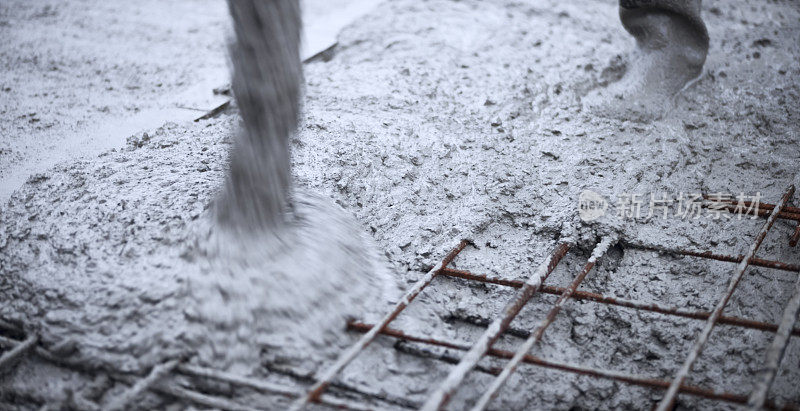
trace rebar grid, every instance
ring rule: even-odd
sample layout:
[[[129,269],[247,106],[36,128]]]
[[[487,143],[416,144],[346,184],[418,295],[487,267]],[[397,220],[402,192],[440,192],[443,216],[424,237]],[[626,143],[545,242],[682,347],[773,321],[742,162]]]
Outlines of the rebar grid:
[[[110,411],[119,411],[128,409],[133,402],[144,392],[150,389],[164,377],[175,369],[179,364],[180,360],[171,360],[161,364],[154,366],[146,377],[138,381],[127,391],[114,399],[107,409]]]
[[[774,208],[764,225],[757,235],[743,260],[739,263],[735,272],[725,293],[716,306],[686,359],[674,378],[664,397],[656,409],[658,411],[667,411],[671,409],[675,401],[680,387],[687,377],[694,363],[699,356],[716,323],[736,288],[767,234],[783,208],[795,192],[795,187],[791,184],[780,201]]]
[[[781,408],[766,398],[791,335],[800,337],[800,329],[794,327],[800,306],[800,279],[778,325],[736,317],[723,316],[722,312],[749,265],[799,273],[800,266],[754,257],[776,218],[800,221],[799,208],[785,207],[795,190],[791,185],[777,205],[762,203],[763,210],[754,214],[768,218],[746,255],[723,255],[705,251],[673,249],[622,240],[626,246],[655,252],[739,263],[725,293],[712,312],[696,311],[656,304],[623,299],[577,290],[583,280],[616,239],[607,236],[598,244],[583,269],[568,287],[556,287],[543,284],[569,250],[569,243],[559,243],[550,255],[526,281],[512,280],[472,273],[447,267],[468,244],[468,240],[461,240],[444,259],[419,280],[381,321],[374,325],[352,322],[347,327],[364,334],[357,342],[341,355],[331,367],[323,371],[308,390],[276,384],[171,360],[155,366],[146,378],[138,378],[128,375],[111,375],[114,379],[131,384],[131,388],[111,402],[108,409],[123,409],[147,390],[209,407],[231,410],[250,410],[259,409],[223,398],[206,395],[183,386],[174,377],[179,374],[196,378],[206,378],[228,383],[235,387],[251,389],[261,393],[276,394],[295,399],[290,409],[301,409],[310,402],[341,409],[368,410],[374,406],[344,399],[324,393],[328,386],[347,386],[332,380],[380,334],[401,340],[467,352],[460,358],[447,354],[438,354],[398,344],[397,350],[455,365],[446,379],[429,397],[421,409],[436,410],[444,406],[468,373],[474,369],[497,377],[475,405],[476,410],[484,410],[520,362],[592,377],[603,378],[639,386],[667,390],[659,406],[660,411],[671,407],[679,393],[759,408]],[[581,366],[543,359],[530,353],[560,310],[571,298],[706,321],[706,325],[677,375],[670,381]],[[440,274],[445,276],[518,288],[515,298],[508,302],[499,318],[485,324],[486,330],[473,345],[408,334],[387,326]],[[715,324],[725,324],[777,333],[767,352],[765,364],[749,396],[683,384]],[[531,333],[517,329],[516,335],[525,335],[526,341],[514,352],[493,348],[494,342],[508,330],[511,322],[537,291],[560,296],[547,315]],[[0,336],[0,347],[10,348],[0,359],[0,373],[11,367],[26,353],[31,352],[46,360],[61,364],[61,360],[37,345],[37,335],[30,335],[22,341]],[[478,362],[486,355],[508,361],[503,368],[480,366]],[[24,335],[18,327],[0,320],[0,326],[18,335]],[[345,389],[376,401],[388,401],[350,387]],[[797,404],[780,404],[786,409],[800,409]],[[789,241],[794,243],[800,231],[800,224]]]
[[[616,371],[587,367],[546,359],[530,354],[522,357],[521,363],[582,375],[612,380],[643,387],[663,390],[669,387],[670,381],[661,379],[634,375]],[[397,340],[413,342],[461,351],[467,351],[471,348],[468,344],[423,336],[418,336],[396,329],[386,328],[379,334],[397,339]],[[749,398],[745,395],[718,391],[696,386],[683,384],[680,389],[682,393],[708,399],[738,404],[746,404]],[[514,352],[496,348],[492,348],[487,352],[488,356],[499,359],[510,359],[514,356]],[[374,325],[357,322],[352,322],[347,325],[349,329],[360,333],[364,333],[371,329]],[[800,405],[794,404],[777,404],[767,400],[765,407],[773,409],[780,409],[797,410]],[[487,373],[491,375],[499,375],[500,370],[489,368]]]
[[[738,268],[726,295],[712,312],[692,311],[650,303],[644,303],[577,291],[577,287],[599,257],[605,253],[609,245],[606,238],[598,246],[584,269],[569,288],[543,286],[543,281],[562,257],[557,248],[526,282],[501,279],[475,275],[465,271],[446,268],[451,259],[434,268],[437,274],[515,287],[521,289],[502,311],[502,315],[488,325],[485,331],[472,346],[468,346],[422,337],[411,338],[400,331],[385,329],[393,317],[377,325],[351,324],[351,328],[366,332],[362,339],[373,340],[377,334],[393,334],[397,338],[467,351],[442,383],[429,397],[422,410],[438,410],[444,406],[471,369],[475,368],[484,355],[505,356],[511,360],[476,405],[475,409],[484,409],[519,362],[527,362],[582,374],[611,379],[654,388],[667,389],[667,393],[661,403],[662,408],[665,403],[672,404],[677,393],[688,393],[703,397],[742,404],[746,404],[749,398],[743,395],[717,392],[684,384],[685,376],[682,369],[674,380],[668,381],[627,375],[621,373],[544,361],[527,353],[540,340],[545,328],[552,322],[561,306],[570,298],[580,298],[615,305],[689,318],[705,320],[707,325],[684,365],[687,374],[715,323],[721,323],[779,333],[772,346],[786,348],[781,335],[800,334],[800,330],[794,329],[794,322],[782,321],[780,326],[752,320],[723,316],[722,311],[748,266],[753,265],[793,272],[800,271],[797,265],[757,258],[755,254],[777,218],[796,219],[800,216],[783,212],[784,207],[795,191],[791,185],[779,203],[775,205],[767,204],[768,212],[767,220],[746,255],[731,256],[693,250],[671,249],[654,246],[637,245],[640,249],[738,263]],[[561,295],[554,307],[545,319],[516,353],[493,349],[492,345],[506,330],[513,319],[537,290]],[[362,345],[358,350],[351,350],[346,354],[349,362],[362,349]],[[768,353],[768,362],[775,357],[778,347]],[[775,408],[775,404],[765,401],[767,405]],[[791,302],[785,317],[792,310]],[[781,362],[782,350],[776,361]],[[489,373],[494,375],[496,370],[490,369]],[[770,380],[764,390],[768,392]],[[434,277],[429,274],[423,280]],[[794,409],[798,407],[792,404],[789,408]]]
[[[114,399],[103,409],[114,410],[128,409],[144,392],[150,391],[211,408],[234,411],[249,410],[264,410],[223,398],[204,394],[183,386],[170,377],[179,374],[196,378],[205,378],[227,383],[239,388],[248,388],[266,394],[273,394],[296,399],[304,394],[304,389],[264,381],[209,368],[186,364],[176,358],[154,366],[145,378],[140,378],[120,372],[110,372],[112,379],[130,385],[129,389]],[[10,349],[2,357],[0,364],[0,373],[9,369],[26,353],[31,351],[43,360],[83,371],[94,371],[83,367],[71,367],[72,364],[60,360],[44,348],[36,346],[38,339],[34,334],[22,341],[0,336],[0,347]],[[323,394],[318,400],[319,404],[332,408],[359,411],[374,410],[374,406]],[[341,388],[378,402],[392,402],[374,394],[366,393],[343,384],[336,384]],[[81,408],[94,410],[101,408],[85,399],[81,399]],[[72,395],[81,397],[79,392]],[[16,329],[4,329],[16,332]]]
[[[14,344],[12,348],[0,357],[0,372],[14,364],[24,355],[34,347],[38,339],[37,335],[31,335],[20,343]]]
[[[334,364],[322,373],[319,380],[309,391],[306,395],[301,397],[292,405],[291,410],[300,410],[309,402],[315,402],[337,374],[345,367],[367,346],[376,338],[381,329],[385,327],[399,315],[423,289],[429,285],[440,272],[445,267],[468,245],[468,240],[461,240],[443,260],[415,284],[394,307],[390,313],[383,317],[380,323],[366,334],[355,344],[338,358]]]
[[[774,380],[789,341],[789,332],[793,327],[797,320],[798,313],[800,313],[800,277],[795,283],[795,288],[793,293],[782,314],[781,322],[778,330],[767,352],[764,366],[758,377],[750,396],[748,404],[752,409],[759,409],[763,407],[765,403],[769,388]]]
[[[566,254],[570,247],[568,243],[559,243],[548,257],[526,281],[518,293],[505,307],[502,311],[502,315],[490,324],[485,331],[437,389],[431,395],[421,409],[430,411],[435,410],[446,404],[451,396],[459,386],[466,376],[492,346],[536,292]]]
[[[567,289],[564,290],[546,316],[539,324],[534,331],[522,345],[515,354],[513,358],[507,363],[499,376],[498,375],[487,390],[472,409],[478,411],[485,409],[520,363],[525,355],[529,353],[535,344],[539,343],[547,327],[553,322],[563,306],[575,291],[595,265],[598,259],[604,255],[612,244],[614,237],[610,236],[606,236],[595,248],[586,264]]]
[[[575,291],[570,297],[579,300],[591,301],[603,304],[623,307],[663,314],[699,320],[707,320],[712,313],[705,311],[694,311],[656,303],[644,302],[616,297],[612,297],[596,293],[583,291]],[[477,282],[492,284],[516,288],[522,288],[522,282],[517,280],[510,280],[492,276],[472,273],[468,271],[452,269],[443,269],[441,275],[455,278],[459,278]],[[717,323],[771,332],[776,332],[779,325],[739,317],[721,316]],[[544,285],[540,290],[542,294],[561,295],[567,288],[561,287]],[[800,328],[794,328],[790,331],[792,336],[800,336]]]
[[[702,204],[705,207],[713,206],[730,213],[763,217],[768,217],[777,205],[759,202],[743,201],[741,205],[736,201],[723,198],[713,198],[712,196],[704,195],[703,198],[707,201]],[[778,214],[777,218],[782,219],[792,220],[800,222],[800,208],[785,205]]]

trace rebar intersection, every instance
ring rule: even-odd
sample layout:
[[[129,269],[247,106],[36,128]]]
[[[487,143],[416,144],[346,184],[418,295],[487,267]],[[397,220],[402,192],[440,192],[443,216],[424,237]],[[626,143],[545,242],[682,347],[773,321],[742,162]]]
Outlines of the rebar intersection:
[[[495,379],[474,405],[474,411],[487,408],[509,377],[521,363],[530,365],[666,391],[658,409],[668,410],[681,393],[730,403],[747,405],[753,409],[768,408],[800,409],[797,404],[779,404],[768,400],[767,396],[791,336],[800,336],[800,330],[795,324],[800,307],[800,277],[778,325],[721,314],[749,265],[753,265],[800,274],[800,265],[755,258],[757,250],[777,218],[794,220],[796,208],[785,208],[795,190],[792,185],[776,205],[765,204],[764,212],[758,215],[768,218],[746,254],[730,256],[699,250],[671,249],[608,236],[599,242],[583,268],[567,288],[545,285],[545,281],[572,246],[567,242],[558,243],[551,254],[526,281],[510,280],[447,267],[470,242],[461,240],[442,261],[419,280],[381,321],[374,325],[351,322],[348,329],[364,334],[332,366],[317,375],[315,383],[308,390],[262,381],[256,378],[239,376],[217,370],[189,365],[174,359],[155,366],[145,378],[126,376],[112,377],[130,384],[131,388],[114,400],[111,408],[123,409],[143,392],[148,390],[208,407],[235,410],[254,410],[259,408],[204,394],[181,385],[170,377],[181,375],[215,380],[265,393],[295,398],[290,409],[299,410],[312,403],[340,409],[367,410],[377,408],[373,404],[380,402],[403,408],[420,406],[410,401],[388,401],[379,395],[350,388],[355,393],[373,402],[367,403],[345,399],[323,392],[331,385],[344,386],[333,379],[380,335],[404,341],[445,348],[465,353],[462,357],[442,356],[434,358],[454,364],[448,376],[430,395],[420,409],[435,410],[443,408],[472,369],[493,375]],[[681,368],[672,380],[666,380],[571,364],[541,358],[532,352],[563,306],[574,299],[705,321],[705,325]],[[725,293],[711,312],[697,311],[660,304],[613,297],[577,289],[609,247],[618,242],[631,248],[667,254],[738,263],[737,268]],[[389,327],[390,323],[439,275],[480,283],[493,284],[517,289],[516,295],[509,301],[499,317],[488,324],[480,338],[472,345],[425,336],[414,335]],[[754,329],[775,333],[775,337],[767,351],[765,365],[757,376],[752,392],[747,395],[725,392],[684,384],[694,362],[700,354],[712,330],[718,324]],[[512,321],[535,293],[546,293],[560,296],[548,313],[526,337],[526,341],[514,352],[493,348],[494,342],[507,331]],[[22,341],[0,336],[0,347],[9,349],[0,358],[0,373],[9,369],[27,354],[34,354],[46,360],[59,362],[53,355],[37,345],[38,337],[30,334]],[[478,362],[485,356],[506,360],[503,368],[478,366]],[[10,329],[11,324],[1,320],[0,329]],[[789,240],[794,243],[796,231]]]
[[[467,352],[451,370],[448,376],[430,395],[421,409],[428,411],[441,409],[446,405],[469,371],[476,367],[481,358],[486,355],[510,360],[502,370],[483,370],[497,377],[477,402],[472,410],[485,409],[510,375],[520,363],[529,364],[647,387],[668,390],[658,407],[664,410],[671,408],[679,392],[725,402],[748,405],[754,408],[775,408],[800,409],[797,404],[778,404],[768,401],[766,396],[791,335],[800,335],[800,330],[794,326],[800,306],[800,280],[779,325],[735,317],[723,316],[722,312],[749,265],[800,273],[800,269],[797,265],[757,258],[755,254],[777,218],[794,220],[799,216],[784,211],[794,192],[794,186],[790,186],[777,205],[765,204],[765,211],[757,215],[768,218],[746,255],[728,256],[705,251],[670,249],[626,241],[622,241],[632,247],[651,251],[738,263],[737,269],[727,290],[712,312],[696,311],[650,303],[622,299],[593,293],[577,291],[577,287],[615,239],[607,236],[599,242],[586,265],[568,288],[545,286],[543,282],[568,250],[569,244],[560,243],[527,281],[508,280],[446,267],[465,246],[464,241],[413,288],[413,298],[439,274],[447,276],[517,288],[518,292],[472,346],[424,336],[415,336],[386,327],[400,312],[394,311],[377,325],[350,323],[350,329],[366,333],[355,346],[359,350],[349,350],[326,375],[328,380],[342,369],[367,345],[379,334],[399,339],[448,348]],[[671,381],[625,374],[620,372],[595,369],[543,359],[530,354],[531,348],[539,342],[546,328],[554,319],[561,307],[571,298],[706,321],[705,326],[680,370]],[[715,391],[685,384],[686,377],[716,323],[774,332],[777,336],[768,350],[765,370],[760,375],[751,395]],[[493,348],[493,344],[507,329],[514,318],[536,292],[556,294],[560,296],[551,310],[515,353]],[[320,381],[309,394],[295,403],[292,409],[299,410],[308,402],[313,402],[328,382]],[[728,211],[737,212],[732,206]]]

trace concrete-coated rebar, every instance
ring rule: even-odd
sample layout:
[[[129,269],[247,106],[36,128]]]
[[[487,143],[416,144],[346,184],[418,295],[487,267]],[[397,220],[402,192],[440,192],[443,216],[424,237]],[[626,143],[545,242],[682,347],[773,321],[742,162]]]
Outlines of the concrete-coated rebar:
[[[764,365],[759,373],[748,401],[748,405],[752,410],[760,409],[764,406],[768,393],[778,371],[790,338],[790,333],[796,323],[798,315],[800,311],[800,278],[798,278],[792,295],[783,312],[780,324],[777,332],[770,346],[767,351]]]
[[[584,267],[567,288],[562,293],[544,319],[538,325],[533,332],[519,348],[512,359],[506,363],[500,375],[495,378],[487,390],[473,407],[473,411],[480,411],[485,409],[517,367],[525,355],[529,353],[535,344],[539,343],[546,329],[555,319],[557,315],[598,261],[608,250],[615,238],[611,236],[606,236],[596,246]]]
[[[340,356],[334,364],[320,374],[319,379],[306,394],[302,396],[291,405],[291,410],[301,410],[308,402],[315,402],[337,374],[345,367],[367,346],[377,337],[378,333],[399,315],[423,289],[429,285],[440,272],[445,267],[468,245],[468,240],[461,240],[443,260],[433,268],[411,288],[393,308],[391,312],[384,316],[380,322],[371,330],[365,334],[352,346]]]
[[[699,356],[715,325],[753,258],[776,219],[795,191],[795,187],[791,184],[788,189],[772,211],[770,215],[750,247],[744,258],[739,264],[725,292],[713,311],[684,362],[672,381],[664,397],[656,408],[657,411],[667,411],[672,409],[680,388],[687,377],[694,363]]]
[[[544,262],[539,265],[515,296],[505,307],[502,311],[502,315],[494,321],[490,325],[461,360],[451,371],[447,377],[429,397],[421,409],[425,411],[435,411],[444,406],[466,376],[475,366],[491,347],[534,294],[538,291],[542,284],[569,250],[570,244],[563,242],[557,245]]]

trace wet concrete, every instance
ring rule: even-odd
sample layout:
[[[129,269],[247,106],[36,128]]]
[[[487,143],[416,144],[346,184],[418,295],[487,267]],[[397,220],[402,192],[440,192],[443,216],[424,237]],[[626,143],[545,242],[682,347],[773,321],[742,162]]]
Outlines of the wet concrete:
[[[644,123],[597,117],[583,111],[582,97],[623,77],[633,42],[619,25],[615,2],[390,2],[343,30],[334,59],[307,65],[302,127],[291,146],[297,185],[332,199],[353,215],[389,259],[396,279],[409,285],[441,258],[455,239],[469,237],[479,246],[464,251],[454,266],[516,279],[525,278],[565,231],[577,234],[578,246],[547,282],[564,286],[577,273],[600,234],[612,230],[628,238],[735,254],[745,252],[762,220],[619,218],[618,196],[724,192],[756,194],[775,203],[799,170],[797,101],[798,11],[788,4],[709,1],[703,4],[712,44],[702,79],[678,97],[675,107],[662,119]],[[4,272],[2,317],[16,318],[43,334],[46,347],[54,345],[67,329],[76,341],[73,355],[116,367],[138,369],[183,349],[180,325],[186,321],[179,293],[184,263],[180,256],[221,183],[224,160],[237,115],[232,111],[208,121],[170,125],[155,133],[135,134],[126,148],[92,159],[62,164],[30,180],[3,208],[0,217],[0,259]],[[535,350],[543,357],[667,379],[677,370],[701,326],[700,322],[586,303],[568,304]],[[699,309],[710,309],[726,285],[733,265],[622,249],[588,276],[581,290]],[[527,366],[511,379],[492,406],[497,409],[594,407],[651,408],[662,393]],[[440,278],[398,319],[397,328],[467,342],[474,341],[482,329],[446,320],[454,313],[494,317],[513,291]],[[380,340],[343,372],[342,381],[422,402],[451,366],[397,352],[389,340]],[[747,394],[772,334],[719,326],[689,380],[694,384]],[[751,268],[725,313],[775,323],[796,275],[763,268]],[[771,396],[797,402],[799,345],[793,340]],[[785,243],[794,227],[786,221],[777,223],[758,256],[795,263],[800,259]],[[592,189],[612,203],[606,216],[587,225],[578,218],[577,199],[583,189]],[[512,326],[530,330],[547,311],[556,297],[540,296],[533,300]],[[452,402],[454,410],[472,403],[491,377],[473,372]],[[681,396],[679,407],[721,409],[731,407]],[[498,344],[511,349],[521,342],[509,337]],[[126,324],[121,334],[103,324]],[[321,354],[316,363],[332,361]]]

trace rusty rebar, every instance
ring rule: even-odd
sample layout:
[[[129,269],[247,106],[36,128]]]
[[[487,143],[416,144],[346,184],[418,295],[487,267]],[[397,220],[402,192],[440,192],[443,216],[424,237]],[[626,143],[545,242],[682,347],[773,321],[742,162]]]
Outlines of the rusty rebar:
[[[544,359],[534,355],[528,354],[523,357],[522,362],[528,364],[571,373],[581,375],[612,380],[648,388],[666,389],[670,386],[670,381],[654,378],[632,375],[610,370],[592,368]],[[471,349],[467,344],[442,340],[434,338],[416,336],[396,329],[386,328],[380,334],[397,339],[416,342],[464,351]],[[682,393],[709,399],[741,404],[747,404],[747,396],[738,394],[717,391],[692,385],[683,385],[679,388]],[[510,359],[515,354],[511,351],[494,348],[490,348],[487,355],[500,359]],[[356,322],[352,322],[347,326],[351,330],[364,333],[371,329],[373,325]],[[769,408],[781,408],[772,402],[768,402],[764,405]],[[797,409],[797,404],[785,404],[785,409]]]
[[[194,365],[180,365],[177,370],[183,374],[195,377],[202,377],[224,382],[237,386],[250,388],[264,393],[275,394],[291,398],[296,398],[301,396],[305,393],[302,389],[285,386],[238,375],[223,371]],[[323,394],[319,397],[318,403],[334,408],[353,410],[369,410],[373,407]]]
[[[738,200],[733,200],[733,195],[728,195],[732,199],[720,198],[716,198],[713,196],[705,194],[707,195],[703,195],[704,199],[712,202],[733,204],[738,206],[739,202]],[[800,207],[795,207],[787,205],[783,207],[783,212],[794,214],[800,214]],[[764,210],[771,211],[775,208],[775,204],[765,203],[758,201],[758,208]],[[751,207],[754,203],[751,201],[743,200],[741,204],[745,207]]]
[[[375,339],[379,332],[398,316],[424,288],[428,286],[444,267],[446,267],[468,244],[468,240],[461,240],[447,255],[442,261],[434,267],[414,285],[382,320],[377,324],[374,329],[362,336],[357,342],[341,355],[333,365],[320,374],[319,380],[314,384],[306,394],[298,398],[292,405],[290,410],[299,411],[309,402],[315,402],[337,374],[345,367],[368,345]]]
[[[761,409],[765,402],[770,388],[778,371],[789,341],[789,334],[797,320],[798,313],[800,312],[800,277],[795,283],[795,289],[783,312],[779,328],[766,354],[765,362],[757,377],[755,384],[748,401],[748,406],[753,410]]]
[[[23,341],[18,344],[5,353],[0,358],[0,372],[4,371],[4,369],[12,365],[23,355],[33,348],[38,341],[38,337],[34,334],[32,334]]]
[[[270,393],[296,398],[304,394],[303,389],[283,386],[236,375],[222,371],[196,366],[181,364],[177,359],[154,367],[146,378],[138,379],[133,376],[107,370],[115,380],[126,383],[133,386],[105,409],[126,409],[142,392],[149,390],[209,407],[226,410],[257,410],[254,408],[233,402],[223,398],[209,396],[178,386],[172,381],[159,383],[173,370],[189,376],[209,378]],[[84,372],[92,372],[97,370],[80,363],[73,364],[58,358],[41,347],[34,347],[37,338],[32,336],[23,341],[3,338],[2,345],[14,348],[0,359],[0,367],[7,365],[26,351],[33,349],[36,354],[44,360],[69,368],[77,368]],[[322,395],[318,403],[334,408],[362,411],[375,409],[374,407],[326,395]],[[357,392],[368,397],[369,393]],[[381,398],[376,399],[390,402]]]
[[[712,204],[722,207],[717,210],[726,211],[732,214],[753,215],[766,218],[770,215],[776,205],[765,203],[758,203],[758,208],[750,208],[753,202],[745,201],[741,204],[748,209],[741,209],[738,203],[730,200],[718,199],[712,199],[708,196],[703,196],[709,203],[703,203],[702,206],[709,209]],[[792,207],[785,206],[778,214],[777,218],[796,221],[800,222],[800,208]]]
[[[457,365],[461,358],[446,352],[442,353],[438,353],[434,352],[410,345],[411,341],[398,340],[394,346],[395,349],[399,352],[415,356],[421,358],[428,358],[453,365]],[[502,370],[498,367],[485,366],[477,365],[474,369],[475,371],[495,376],[499,375]],[[417,404],[413,409],[419,409],[422,404]]]
[[[720,254],[709,251],[704,251],[675,248],[670,248],[627,241],[623,241],[626,246],[637,249],[651,251],[668,254],[682,255],[702,258],[734,263],[739,263],[744,259],[744,255],[730,255]],[[781,262],[754,257],[750,263],[751,265],[780,270],[794,272],[800,272],[800,265]]]
[[[715,307],[686,359],[674,378],[664,397],[655,410],[660,411],[667,411],[672,409],[680,388],[687,377],[694,363],[699,356],[716,323],[744,274],[750,262],[755,255],[778,215],[794,193],[795,187],[791,184],[781,199],[774,208],[743,259],[739,264],[726,291]]]
[[[449,323],[456,321],[484,328],[488,327],[492,321],[488,318],[472,314],[467,315],[457,314],[451,314],[443,318],[444,321]],[[515,327],[509,326],[503,334],[525,339],[529,337],[531,333],[530,331]],[[516,288],[521,288],[521,281],[520,286]]]
[[[352,394],[375,401],[394,405],[405,408],[414,409],[419,408],[420,404],[408,400],[402,397],[392,395],[382,392],[370,391],[347,384],[346,383],[334,380],[329,387],[337,389],[344,393]],[[316,375],[312,372],[305,370],[267,362],[264,367],[271,373],[286,376],[293,380],[311,385],[317,381]],[[326,394],[323,394],[320,398],[321,403],[325,402]]]
[[[181,387],[173,382],[170,382],[162,384],[156,385],[153,390],[171,397],[191,402],[206,407],[228,411],[263,411],[259,409],[237,403],[227,399],[211,396]]]
[[[148,390],[176,368],[180,362],[179,360],[171,360],[164,363],[154,366],[146,377],[137,381],[132,387],[116,398],[106,407],[110,411],[124,410],[130,408],[130,405],[144,392]]]
[[[473,407],[473,411],[481,411],[485,409],[500,389],[515,370],[525,355],[529,353],[535,344],[539,343],[546,329],[553,322],[563,306],[575,291],[595,265],[598,259],[602,258],[610,247],[615,238],[611,236],[605,236],[595,248],[584,267],[568,287],[562,293],[544,319],[538,325],[533,332],[520,347],[510,361],[506,363],[500,375],[495,378],[487,390]]]
[[[755,214],[759,217],[766,218],[770,216],[772,210],[762,209],[756,210],[746,210],[742,211],[742,215],[751,215]],[[791,213],[785,212],[781,212],[777,214],[777,218],[787,220],[795,221],[800,222],[800,214]],[[732,205],[723,205],[724,210],[732,214],[736,214],[740,211],[736,206]]]
[[[755,215],[759,217],[766,218],[771,214],[771,210],[763,209],[754,210],[745,210],[741,211],[741,215]],[[796,221],[800,222],[800,214],[791,213],[783,212],[779,212],[777,218],[787,220]],[[721,208],[717,209],[721,211],[726,211],[731,214],[736,214],[740,212],[737,206],[720,203],[716,202],[715,204],[721,204]],[[706,203],[707,204],[703,204],[704,207],[709,208],[710,204]]]
[[[799,222],[793,233],[790,238],[789,244],[791,247],[795,247],[798,243],[799,240],[800,242],[800,222]]]
[[[582,291],[575,291],[571,297],[580,300],[586,300],[604,304],[629,308],[698,320],[707,320],[712,313],[705,311],[694,311],[658,304],[607,296],[597,293]],[[523,283],[518,280],[510,280],[497,277],[471,273],[467,271],[448,268],[442,271],[441,275],[485,283],[517,288],[521,288]],[[717,323],[771,332],[775,332],[779,329],[777,324],[768,323],[736,317],[721,316]],[[556,295],[562,294],[566,288],[545,285],[540,289],[541,293]],[[791,333],[794,336],[800,336],[800,328],[794,328]]]
[[[505,330],[525,305],[538,290],[549,275],[569,250],[570,245],[563,242],[558,244],[546,259],[530,276],[512,300],[508,302],[502,311],[502,315],[493,321],[468,352],[464,355],[459,363],[452,369],[447,377],[426,401],[421,410],[428,411],[435,411],[444,406],[468,373],[481,359]]]

